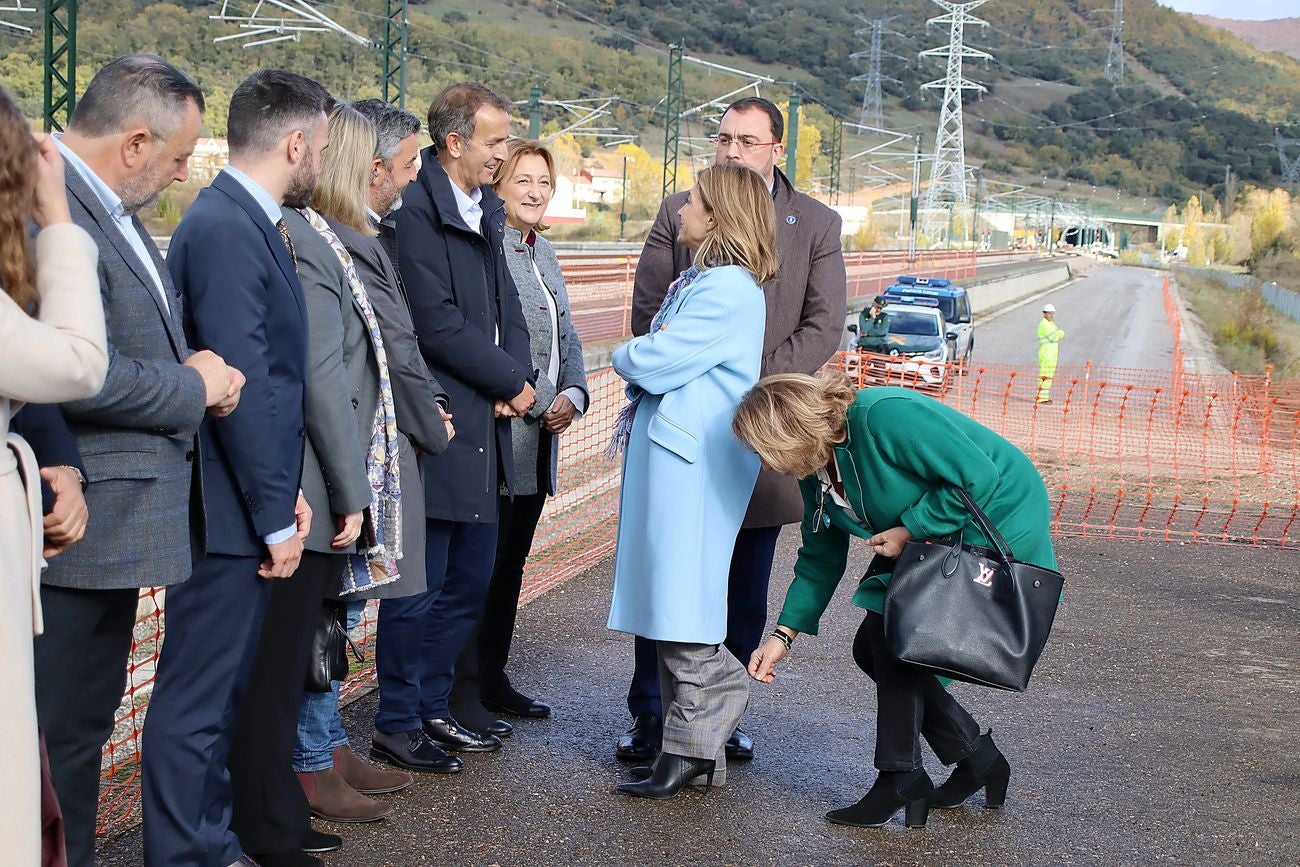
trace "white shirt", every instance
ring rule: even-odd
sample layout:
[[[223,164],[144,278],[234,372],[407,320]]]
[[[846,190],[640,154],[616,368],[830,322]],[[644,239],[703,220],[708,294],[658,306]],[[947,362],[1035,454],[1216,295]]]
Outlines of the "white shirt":
[[[249,176],[232,166],[228,165],[221,170],[247,191],[262,209],[273,226],[277,225],[283,214],[281,205],[259,184]],[[297,530],[296,524],[266,535],[262,539],[268,546],[288,540]]]
[[[482,193],[481,188],[475,187],[467,194],[452,180],[451,185],[460,215],[468,228],[481,234],[482,230],[481,222],[483,213],[481,205]]]
[[[844,510],[856,524],[862,524],[862,521],[849,501],[840,495],[832,482],[828,471],[823,467],[818,470],[817,474],[820,482],[829,494],[833,504]],[[843,476],[839,472],[838,460],[833,456],[837,474],[842,480]]]
[[[93,191],[120,232],[146,269],[153,281],[155,291],[162,300],[165,309],[170,313],[170,304],[158,271],[155,265],[150,247],[152,240],[146,241],[137,227],[132,215],[126,214],[122,200],[76,153],[62,143],[60,135],[55,134],[55,142],[66,163],[72,166]]]

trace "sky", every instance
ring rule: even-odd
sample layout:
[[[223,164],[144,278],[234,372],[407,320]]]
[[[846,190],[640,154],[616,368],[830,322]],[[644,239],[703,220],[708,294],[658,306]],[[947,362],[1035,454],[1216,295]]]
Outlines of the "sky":
[[[1300,3],[1295,0],[1158,0],[1163,5],[1184,12],[1209,15],[1222,18],[1253,20],[1265,20],[1300,16]]]

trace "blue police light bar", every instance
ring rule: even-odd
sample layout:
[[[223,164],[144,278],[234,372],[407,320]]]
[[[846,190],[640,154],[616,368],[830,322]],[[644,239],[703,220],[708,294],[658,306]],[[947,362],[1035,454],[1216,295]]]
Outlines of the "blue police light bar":
[[[937,288],[946,288],[952,285],[950,280],[942,278],[934,278],[920,277],[908,275],[900,275],[896,281],[896,285],[919,286]]]
[[[887,290],[883,297],[888,301],[904,304],[925,307],[932,307],[936,308],[940,306],[939,299],[932,297],[908,295],[892,292]]]

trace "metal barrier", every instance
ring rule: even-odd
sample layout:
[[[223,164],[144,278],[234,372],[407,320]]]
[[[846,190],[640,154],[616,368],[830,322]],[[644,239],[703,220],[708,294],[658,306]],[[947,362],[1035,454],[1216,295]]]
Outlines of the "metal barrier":
[[[578,262],[561,260],[575,325],[584,342],[591,344],[631,337],[631,311],[633,283],[639,256],[633,255],[602,260],[585,257]],[[870,251],[845,254],[847,275],[846,300],[877,294],[893,282],[899,274],[913,273],[956,280],[973,278],[981,266],[1029,259],[1035,254],[1008,250],[978,251],[920,251],[910,263],[906,251]]]

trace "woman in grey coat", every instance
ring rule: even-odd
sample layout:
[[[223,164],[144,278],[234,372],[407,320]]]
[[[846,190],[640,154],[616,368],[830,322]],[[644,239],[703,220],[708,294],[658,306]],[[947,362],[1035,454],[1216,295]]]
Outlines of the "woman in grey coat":
[[[477,638],[468,642],[456,667],[456,682],[451,699],[454,718],[472,730],[508,733],[508,724],[494,719],[484,708],[521,717],[545,718],[551,707],[514,688],[505,672],[515,623],[523,571],[546,498],[556,492],[559,435],[587,409],[589,400],[581,343],[573,325],[567,293],[554,248],[540,233],[547,228],[543,219],[554,190],[555,174],[551,153],[538,142],[515,141],[496,172],[493,187],[505,205],[494,218],[493,228],[504,235],[504,252],[528,328],[537,400],[532,410],[511,422],[515,467],[514,496],[501,498],[496,561]],[[498,414],[510,414],[509,407],[498,402]]]

